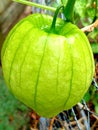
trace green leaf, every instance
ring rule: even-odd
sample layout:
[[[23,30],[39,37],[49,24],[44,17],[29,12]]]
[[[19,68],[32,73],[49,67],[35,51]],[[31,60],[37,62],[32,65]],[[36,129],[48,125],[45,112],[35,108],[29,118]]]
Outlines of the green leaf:
[[[96,114],[98,114],[98,104],[97,106],[96,104],[95,109]]]
[[[96,14],[95,11],[95,7],[93,6],[93,2],[95,1],[89,0],[77,0],[75,6],[75,19],[74,20],[76,21],[74,21],[76,25],[78,22],[82,24],[82,26],[86,26],[92,23]]]
[[[94,53],[98,54],[98,43],[92,43],[91,46],[93,53],[96,54]]]
[[[27,114],[29,109],[23,104],[16,99],[9,91],[6,86],[4,81],[2,77],[2,75],[0,72],[0,107],[1,105],[0,110],[0,130],[18,130],[23,126],[26,124],[27,127],[28,118],[26,118],[26,114]],[[9,118],[12,114],[13,118],[12,122],[11,120],[10,122]]]
[[[77,0],[75,4],[75,12],[78,13],[79,16],[84,17],[85,17],[86,5],[87,4],[86,0]]]
[[[90,98],[91,97],[89,92],[87,92],[84,97],[83,99],[87,102],[89,102]]]

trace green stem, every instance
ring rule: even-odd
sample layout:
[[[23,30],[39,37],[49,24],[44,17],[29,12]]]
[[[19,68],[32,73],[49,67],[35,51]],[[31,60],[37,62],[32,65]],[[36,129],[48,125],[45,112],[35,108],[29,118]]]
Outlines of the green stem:
[[[68,0],[66,5],[64,9],[64,14],[66,18],[67,21],[69,21],[73,22],[73,13],[74,15],[73,11],[76,0]]]
[[[44,9],[49,10],[55,12],[56,10],[56,8],[52,7],[39,4],[35,3],[36,2],[32,2],[25,0],[13,0],[13,1],[23,4],[30,6],[35,6],[35,7]]]
[[[65,6],[61,5],[59,6],[58,6],[55,12],[52,23],[50,30],[52,33],[55,29],[55,28],[57,16],[61,8],[64,9],[64,7]]]

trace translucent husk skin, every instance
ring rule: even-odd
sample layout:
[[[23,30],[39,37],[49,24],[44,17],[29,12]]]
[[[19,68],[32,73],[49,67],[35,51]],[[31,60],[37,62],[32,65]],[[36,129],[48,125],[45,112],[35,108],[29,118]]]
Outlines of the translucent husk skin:
[[[17,98],[25,104],[37,112],[40,116],[47,117],[52,117],[64,110],[70,109],[73,106],[79,102],[87,91],[91,83],[93,77],[94,71],[94,63],[92,51],[87,38],[83,32],[74,25],[69,22],[68,23],[59,18],[57,19],[54,33],[49,30],[51,26],[52,20],[53,19],[51,16],[39,14],[34,14],[27,17],[22,20],[12,29],[7,37],[3,46],[1,55],[3,72],[6,83],[8,87]]]

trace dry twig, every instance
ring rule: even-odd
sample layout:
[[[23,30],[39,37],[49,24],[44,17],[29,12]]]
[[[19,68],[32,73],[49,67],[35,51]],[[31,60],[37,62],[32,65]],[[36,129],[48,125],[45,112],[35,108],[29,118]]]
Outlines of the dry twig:
[[[91,129],[92,130],[96,129],[98,126],[98,117],[95,115],[92,116],[96,119],[96,120],[92,126]]]
[[[37,130],[37,126],[39,122],[40,117],[39,117],[35,111],[32,111],[30,114],[31,120],[31,124],[30,129],[33,130]]]
[[[82,130],[86,130],[85,125],[84,127],[83,121],[87,118],[83,117],[79,119],[78,122],[80,125],[82,129]],[[76,127],[78,130],[76,121],[74,121],[70,123],[72,124],[70,125],[74,126],[74,130],[76,130]]]
[[[81,29],[83,32],[91,32],[95,29],[94,28],[98,27],[98,18],[94,23],[85,27]]]
[[[49,126],[48,130],[52,130],[52,127],[54,122],[56,118],[54,117],[53,117],[50,122],[50,126]]]

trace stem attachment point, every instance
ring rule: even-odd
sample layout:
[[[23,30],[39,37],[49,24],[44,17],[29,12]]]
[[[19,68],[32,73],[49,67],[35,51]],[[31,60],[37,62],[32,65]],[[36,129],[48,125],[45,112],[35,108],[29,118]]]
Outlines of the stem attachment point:
[[[52,24],[50,28],[50,32],[53,32],[55,29],[56,22],[57,16],[60,10],[60,9],[64,10],[64,5],[59,5],[61,6],[58,6],[55,12],[53,19]],[[63,11],[62,10],[62,12],[63,12]]]

